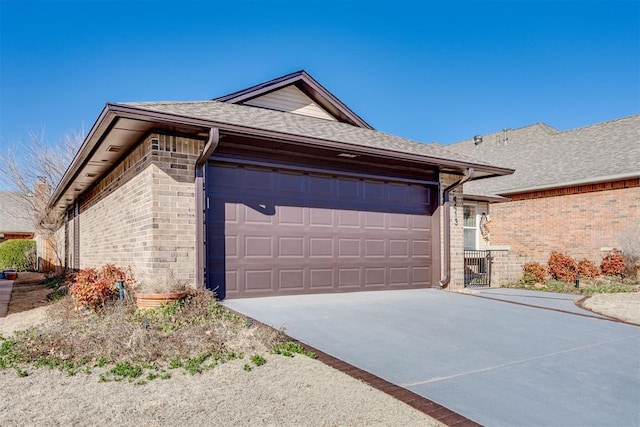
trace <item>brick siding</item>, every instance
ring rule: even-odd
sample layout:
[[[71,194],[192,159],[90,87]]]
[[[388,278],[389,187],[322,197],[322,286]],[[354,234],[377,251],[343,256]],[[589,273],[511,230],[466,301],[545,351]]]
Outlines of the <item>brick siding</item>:
[[[108,263],[131,267],[135,275],[140,278],[152,278],[160,271],[169,268],[179,278],[193,285],[196,281],[195,189],[195,163],[204,145],[204,141],[160,134],[151,134],[143,139],[106,177],[102,179],[80,198],[78,268],[95,267]],[[73,243],[73,226],[70,220],[68,236]]]
[[[510,202],[491,204],[490,212],[492,222],[491,237],[491,245],[509,245],[508,255],[494,253],[493,283],[497,285],[518,280],[522,274],[521,268],[524,263],[533,261],[546,264],[552,251],[562,252],[577,259],[587,258],[599,265],[604,254],[602,248],[619,247],[622,239],[640,220],[640,179],[617,182],[515,195]]]

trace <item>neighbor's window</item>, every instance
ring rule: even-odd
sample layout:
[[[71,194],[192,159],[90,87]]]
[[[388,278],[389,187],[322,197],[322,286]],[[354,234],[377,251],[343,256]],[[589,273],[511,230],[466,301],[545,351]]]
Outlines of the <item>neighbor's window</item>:
[[[473,250],[477,249],[476,246],[477,224],[476,215],[476,206],[463,206],[464,218],[463,226],[464,228],[464,250]]]

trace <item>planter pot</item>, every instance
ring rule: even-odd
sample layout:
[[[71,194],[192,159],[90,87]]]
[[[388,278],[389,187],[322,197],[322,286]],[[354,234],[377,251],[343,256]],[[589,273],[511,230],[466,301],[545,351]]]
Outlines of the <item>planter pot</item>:
[[[4,273],[5,279],[8,280],[16,280],[17,278],[17,273],[18,272],[5,270]]]
[[[187,294],[186,292],[172,292],[168,293],[135,293],[136,304],[138,308],[153,308],[172,303],[185,298]]]

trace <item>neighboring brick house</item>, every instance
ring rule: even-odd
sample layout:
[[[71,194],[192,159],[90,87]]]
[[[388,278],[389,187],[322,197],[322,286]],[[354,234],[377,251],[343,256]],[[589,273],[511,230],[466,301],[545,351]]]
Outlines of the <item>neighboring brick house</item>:
[[[31,204],[28,200],[14,192],[8,191],[0,191],[0,242],[13,239],[34,239],[34,227]]]
[[[444,224],[448,210],[442,194],[461,190],[451,186],[473,172],[475,177],[503,175],[514,171],[449,151],[440,145],[419,143],[377,131],[302,70],[211,101],[107,104],[89,133],[75,159],[52,196],[50,207],[65,217],[64,225],[58,232],[58,242],[64,249],[66,266],[76,269],[108,263],[131,266],[137,276],[147,277],[164,268],[171,268],[176,276],[198,286],[206,286],[225,298],[291,294],[430,287],[462,285],[462,226]],[[450,255],[443,250],[452,241]]]
[[[517,280],[521,277],[523,263],[531,261],[546,263],[552,251],[559,251],[578,259],[586,258],[599,264],[604,254],[612,248],[619,248],[629,239],[640,239],[640,114],[572,130],[560,131],[541,123],[518,129],[508,129],[446,146],[450,150],[489,162],[514,168],[516,172],[512,175],[475,181],[464,186],[464,208],[467,226],[465,246],[469,249],[491,249],[494,257],[493,284],[498,285]],[[490,214],[490,237],[488,241],[482,238],[479,227],[482,213]]]

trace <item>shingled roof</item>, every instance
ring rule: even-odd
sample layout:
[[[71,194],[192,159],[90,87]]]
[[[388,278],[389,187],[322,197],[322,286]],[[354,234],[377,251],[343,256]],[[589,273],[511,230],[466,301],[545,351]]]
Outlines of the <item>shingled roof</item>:
[[[439,144],[425,144],[379,131],[302,115],[216,101],[198,101],[194,102],[139,102],[116,104],[151,111],[252,128],[259,130],[266,130],[294,136],[314,138],[329,141],[349,144],[355,147],[368,147],[403,153],[409,153],[439,159],[498,168],[501,167],[492,162],[480,162],[475,158],[459,152],[452,151]]]
[[[559,131],[547,125],[540,123],[517,129],[509,129],[482,136],[482,143],[476,144],[472,138],[446,146],[449,150],[470,156],[489,163],[498,164],[515,169],[515,174],[495,177],[465,184],[464,191],[470,195],[506,195],[537,190],[625,179],[640,178],[640,114],[566,131]]]
[[[203,139],[208,136],[210,141],[219,137],[240,136],[294,144],[350,156],[368,156],[369,161],[382,162],[389,160],[438,168],[440,172],[460,174],[473,167],[476,178],[509,174],[514,171],[497,163],[482,161],[466,154],[453,151],[439,144],[426,144],[374,130],[361,118],[304,71],[298,71],[214,100],[153,102],[107,103],[51,197],[50,207],[62,212],[67,209],[89,188],[105,174],[148,132],[161,130],[191,135]],[[285,89],[294,85],[302,94],[297,98]],[[322,110],[337,121],[310,113]],[[305,109],[298,108],[300,100]],[[215,148],[220,140],[209,146]],[[296,108],[289,110],[292,101]],[[255,103],[255,99],[262,99],[260,103]],[[283,91],[275,97],[276,91]],[[272,97],[266,102],[266,96]]]

